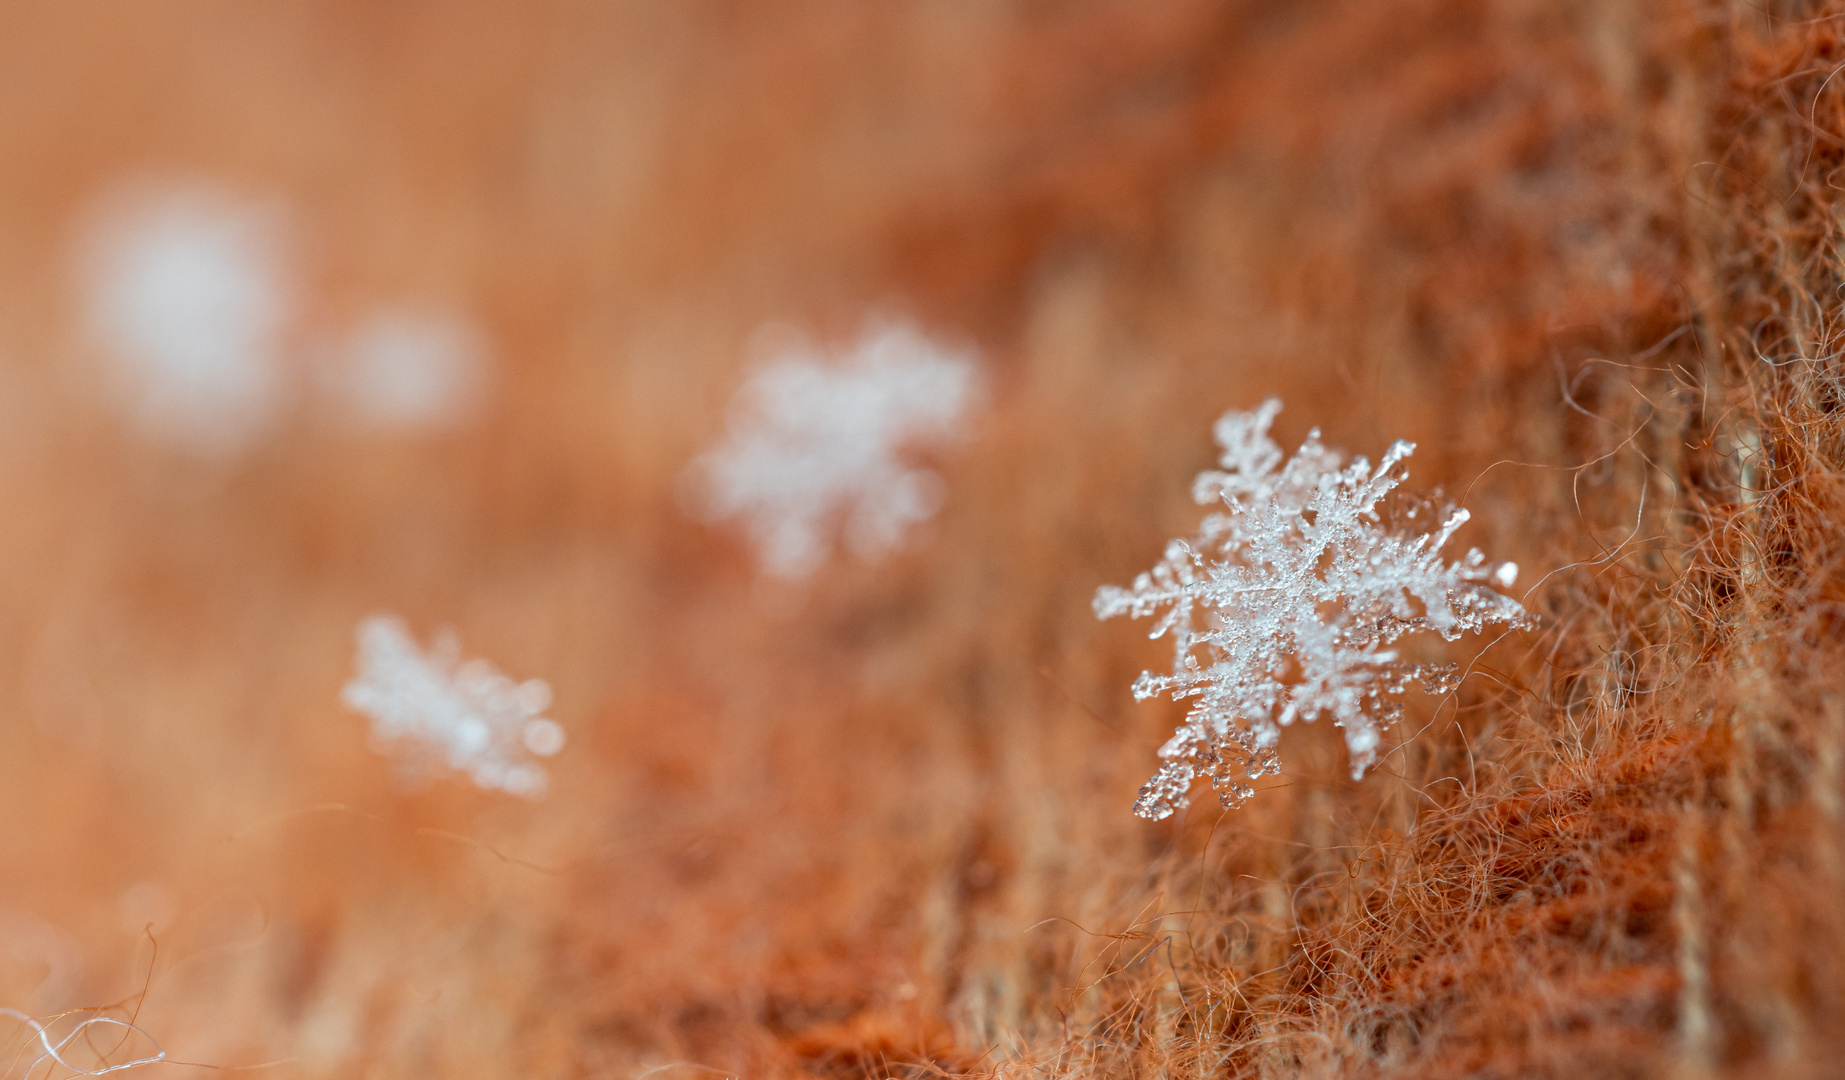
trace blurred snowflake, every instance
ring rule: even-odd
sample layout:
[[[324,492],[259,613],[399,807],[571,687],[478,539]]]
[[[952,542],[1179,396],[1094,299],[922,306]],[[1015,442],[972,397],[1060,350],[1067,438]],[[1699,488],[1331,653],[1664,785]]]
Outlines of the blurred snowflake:
[[[29,970],[42,970],[45,974],[27,999],[42,1012],[70,1006],[81,990],[84,966],[83,953],[76,939],[63,929],[26,911],[0,907],[0,955]]]
[[[453,313],[409,307],[385,307],[370,315],[332,352],[323,371],[323,384],[345,414],[365,424],[393,429],[426,429],[452,425],[465,420],[477,405],[488,378],[488,352],[484,336],[470,322]]]
[[[978,372],[972,355],[947,350],[906,325],[873,325],[849,354],[831,360],[800,339],[786,340],[748,380],[733,400],[727,441],[695,461],[689,475],[700,508],[711,522],[742,518],[764,573],[791,581],[808,577],[824,563],[832,549],[832,531],[843,517],[845,540],[854,553],[870,561],[888,552],[912,526],[934,515],[944,498],[940,475],[904,461],[905,451],[955,438],[979,395]]]
[[[226,455],[250,448],[273,422],[282,402],[281,333],[291,305],[291,290],[279,252],[279,216],[272,207],[243,199],[205,184],[171,184],[124,189],[102,203],[82,253],[88,329],[105,353],[134,420],[153,439],[203,455]]]
[[[1196,538],[1171,543],[1162,562],[1127,589],[1104,586],[1093,600],[1097,617],[1159,615],[1151,636],[1172,635],[1175,653],[1172,674],[1142,673],[1132,688],[1139,701],[1164,693],[1197,700],[1176,733],[1159,751],[1164,765],[1140,793],[1135,812],[1157,821],[1188,805],[1193,779],[1206,775],[1228,807],[1253,794],[1249,781],[1280,770],[1276,750],[1280,727],[1327,712],[1343,729],[1355,779],[1376,760],[1382,727],[1402,711],[1394,698],[1418,680],[1432,693],[1454,686],[1454,666],[1411,664],[1386,646],[1411,631],[1434,630],[1449,640],[1494,623],[1523,628],[1533,620],[1517,602],[1488,586],[1511,587],[1518,569],[1511,563],[1489,564],[1477,549],[1450,564],[1439,553],[1469,513],[1426,497],[1388,497],[1403,479],[1399,467],[1415,446],[1398,440],[1374,470],[1362,456],[1349,461],[1322,445],[1316,429],[1288,462],[1267,433],[1281,405],[1272,399],[1252,413],[1228,413],[1215,426],[1222,470],[1201,473],[1192,493],[1199,504],[1221,503],[1226,510],[1206,517]]]
[[[563,748],[565,735],[560,725],[541,715],[551,703],[551,689],[538,678],[517,684],[482,659],[461,662],[459,637],[451,630],[441,631],[428,655],[420,651],[402,621],[385,615],[366,618],[357,631],[359,674],[343,689],[343,704],[371,720],[373,748],[396,757],[412,781],[420,781],[445,769],[467,774],[478,786],[532,798],[543,796],[549,778],[530,756],[549,757]]]

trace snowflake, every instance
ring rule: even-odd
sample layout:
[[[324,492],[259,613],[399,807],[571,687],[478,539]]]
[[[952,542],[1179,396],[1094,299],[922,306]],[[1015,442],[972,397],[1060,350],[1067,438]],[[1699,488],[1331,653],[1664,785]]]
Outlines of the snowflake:
[[[1093,600],[1097,618],[1158,616],[1151,636],[1172,635],[1175,655],[1171,674],[1143,673],[1132,686],[1137,701],[1160,695],[1196,699],[1180,728],[1158,753],[1164,764],[1139,794],[1135,813],[1157,821],[1186,806],[1194,778],[1207,776],[1227,807],[1252,795],[1251,780],[1280,771],[1276,748],[1281,726],[1327,714],[1343,728],[1355,780],[1377,759],[1381,729],[1402,711],[1394,698],[1416,681],[1434,693],[1455,685],[1454,665],[1412,664],[1387,647],[1407,632],[1432,629],[1448,640],[1495,623],[1524,628],[1533,622],[1520,604],[1488,586],[1511,587],[1518,571],[1513,563],[1489,564],[1478,549],[1449,564],[1440,551],[1469,513],[1426,497],[1389,497],[1404,477],[1399,467],[1415,446],[1399,439],[1374,470],[1363,456],[1349,461],[1322,445],[1317,428],[1287,463],[1267,432],[1282,405],[1272,398],[1253,413],[1228,412],[1215,426],[1222,470],[1202,472],[1194,483],[1194,501],[1225,507],[1205,518],[1196,538],[1171,542],[1162,561],[1127,589],[1105,585]]]
[[[239,198],[207,184],[174,184],[127,189],[104,201],[83,253],[87,328],[104,353],[133,418],[146,436],[201,455],[228,455],[248,449],[266,433],[284,403],[282,333],[292,305],[292,292],[279,250],[277,214],[272,206]]]
[[[932,516],[943,500],[942,481],[935,472],[905,462],[904,451],[954,438],[978,393],[977,370],[971,356],[948,352],[907,325],[870,326],[851,354],[831,362],[805,343],[791,346],[751,376],[734,398],[727,441],[695,461],[689,475],[702,510],[712,522],[741,518],[765,573],[792,581],[812,575],[832,550],[831,532],[843,517],[846,542],[857,555],[870,561],[884,554],[914,525]]]
[[[402,430],[426,430],[455,425],[469,418],[478,405],[491,373],[485,335],[458,313],[401,306],[380,308],[363,321],[327,359],[322,382],[349,418],[370,426]]]
[[[343,689],[342,703],[371,720],[374,749],[397,756],[414,781],[446,769],[467,774],[478,786],[533,798],[542,796],[549,781],[545,772],[530,756],[550,757],[563,747],[564,731],[557,723],[542,716],[551,701],[551,689],[538,678],[517,684],[482,659],[461,662],[459,637],[451,630],[441,632],[428,655],[420,651],[402,621],[388,616],[373,616],[362,621],[357,632],[359,675]]]

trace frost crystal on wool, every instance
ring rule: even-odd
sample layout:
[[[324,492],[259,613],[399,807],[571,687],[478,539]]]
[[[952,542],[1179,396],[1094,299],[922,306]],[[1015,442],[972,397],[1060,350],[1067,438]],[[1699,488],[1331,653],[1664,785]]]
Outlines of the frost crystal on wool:
[[[530,758],[555,755],[565,742],[562,727],[542,715],[551,702],[551,688],[538,678],[517,684],[484,660],[461,661],[459,638],[451,631],[442,631],[428,655],[420,650],[400,619],[377,615],[364,620],[357,631],[359,673],[341,694],[344,705],[371,720],[373,748],[397,758],[413,781],[447,770],[466,774],[480,787],[533,798],[542,797],[549,782],[545,770]]]
[[[402,306],[380,308],[358,325],[329,359],[322,382],[349,418],[376,427],[401,430],[429,430],[457,424],[467,419],[480,402],[491,372],[486,337],[461,313]]]
[[[832,532],[842,518],[846,541],[857,555],[873,560],[891,549],[911,527],[935,514],[943,497],[940,476],[903,460],[906,450],[955,437],[977,393],[977,371],[970,357],[948,352],[910,327],[897,325],[870,328],[852,353],[834,363],[807,346],[790,349],[756,372],[736,394],[726,441],[694,462],[691,478],[706,516],[713,521],[742,519],[764,572],[788,580],[808,577],[822,565],[832,550]]]
[[[264,436],[283,404],[282,333],[293,299],[278,240],[278,221],[274,208],[199,183],[129,190],[108,201],[84,252],[86,314],[90,331],[104,352],[135,421],[151,438],[203,455],[226,455],[248,450]]]
[[[1399,439],[1374,469],[1363,456],[1347,461],[1321,443],[1316,428],[1289,461],[1267,434],[1281,403],[1273,398],[1252,413],[1229,412],[1215,424],[1221,468],[1196,477],[1193,499],[1224,508],[1206,517],[1194,539],[1172,541],[1161,562],[1127,589],[1105,585],[1093,600],[1097,618],[1157,616],[1151,636],[1171,635],[1175,655],[1171,674],[1142,673],[1132,688],[1138,701],[1164,694],[1195,701],[1180,728],[1159,752],[1163,766],[1140,792],[1135,812],[1157,821],[1188,805],[1193,780],[1206,776],[1229,807],[1252,795],[1251,780],[1280,771],[1276,748],[1281,726],[1327,714],[1343,729],[1355,779],[1377,758],[1381,729],[1402,711],[1393,699],[1417,681],[1433,693],[1454,686],[1453,665],[1421,665],[1404,660],[1389,646],[1407,632],[1431,629],[1449,640],[1495,623],[1522,628],[1533,621],[1520,604],[1488,586],[1509,587],[1517,576],[1514,563],[1489,564],[1478,549],[1447,563],[1440,552],[1469,512],[1423,498],[1389,499],[1415,446]]]

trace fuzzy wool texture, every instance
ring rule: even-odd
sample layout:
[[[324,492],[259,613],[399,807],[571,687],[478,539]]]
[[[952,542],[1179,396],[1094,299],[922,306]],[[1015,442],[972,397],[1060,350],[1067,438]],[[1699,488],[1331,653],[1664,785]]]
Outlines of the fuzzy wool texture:
[[[266,1077],[978,1078],[1809,1077],[1834,1074],[1845,1006],[1845,780],[1845,395],[1839,369],[1845,41],[1838,4],[1392,0],[994,5],[497,0],[451,5],[25,3],[0,45],[0,285],[0,881],[0,1070],[10,1077],[114,1067],[127,1078],[219,1065]],[[1451,693],[1406,693],[1359,781],[1340,727],[1278,723],[1281,761],[1233,811],[1206,797],[1151,823],[1128,809],[1192,701],[1132,698],[1137,673],[1171,671],[1172,649],[1090,606],[1200,524],[1187,480],[1214,467],[1212,422],[1276,397],[1275,452],[1308,441],[1370,455],[1413,441],[1411,492],[1447,492],[1405,535],[1440,533],[1448,500],[1470,511],[1442,550],[1514,561],[1528,629],[1396,638],[1401,662],[1455,671]],[[896,467],[935,474],[942,500],[869,561],[849,553],[849,500],[814,520],[827,554],[804,578],[766,576],[748,515],[701,520],[686,469],[725,440],[769,325],[797,325],[829,365],[861,343],[868,313],[896,313],[927,340],[978,354],[982,405],[957,438],[893,450]],[[215,194],[188,223],[256,203],[285,207],[281,315],[242,322],[281,388],[156,422],[137,379],[169,369],[124,357],[88,292],[92,226],[149,176],[192,178]],[[394,664],[455,680],[464,654],[430,650],[444,625],[511,682],[542,677],[566,740],[538,800],[483,786],[438,752],[415,777],[340,696],[357,675],[354,630],[381,610],[402,621]],[[459,318],[488,363],[461,410],[432,423],[363,422],[318,380],[381,311]]]

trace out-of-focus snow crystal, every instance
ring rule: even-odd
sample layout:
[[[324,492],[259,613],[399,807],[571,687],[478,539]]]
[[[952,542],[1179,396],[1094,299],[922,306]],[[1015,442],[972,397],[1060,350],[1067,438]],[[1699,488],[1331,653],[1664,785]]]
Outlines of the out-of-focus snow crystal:
[[[66,930],[24,911],[0,908],[0,955],[31,969],[43,969],[45,974],[30,998],[36,1008],[49,1011],[70,1006],[82,987],[83,955],[78,943]]]
[[[428,429],[451,425],[465,420],[477,404],[488,376],[488,352],[484,336],[470,323],[456,315],[420,309],[390,307],[375,312],[357,326],[329,358],[325,383],[341,409],[354,419],[371,426],[401,429]]]
[[[1151,636],[1172,635],[1175,653],[1171,674],[1142,673],[1132,688],[1139,701],[1162,694],[1197,699],[1180,728],[1158,753],[1164,764],[1140,793],[1135,812],[1156,821],[1189,804],[1189,788],[1198,776],[1208,777],[1227,806],[1253,794],[1251,780],[1280,771],[1276,748],[1281,726],[1328,713],[1343,729],[1355,779],[1378,757],[1380,730],[1402,711],[1394,698],[1416,681],[1434,693],[1454,686],[1453,666],[1412,664],[1387,647],[1407,632],[1431,629],[1449,640],[1496,623],[1522,628],[1533,621],[1521,605],[1487,585],[1511,586],[1516,566],[1489,563],[1477,549],[1455,562],[1444,562],[1440,551],[1469,513],[1422,497],[1392,496],[1414,445],[1398,440],[1376,467],[1325,448],[1315,429],[1290,461],[1267,435],[1281,403],[1271,399],[1253,413],[1228,412],[1215,426],[1222,470],[1199,474],[1192,493],[1198,503],[1224,507],[1205,518],[1194,539],[1173,541],[1161,562],[1127,589],[1107,585],[1098,591],[1093,605],[1098,618],[1158,616]]]
[[[531,758],[555,755],[564,745],[564,729],[542,715],[551,703],[551,688],[541,679],[515,683],[484,659],[461,661],[459,639],[451,629],[441,632],[427,655],[419,649],[402,621],[385,615],[366,618],[357,630],[359,674],[343,689],[343,704],[371,720],[373,748],[396,758],[412,780],[421,780],[445,770],[466,773],[478,786],[532,798],[543,796],[548,782],[546,771]]]
[[[262,437],[278,415],[284,394],[280,336],[291,307],[291,287],[280,256],[277,215],[273,209],[200,184],[129,190],[104,203],[82,253],[87,327],[105,354],[132,417],[148,437],[206,456],[245,451]]]
[[[949,351],[906,325],[876,325],[844,356],[829,357],[805,342],[791,342],[751,376],[734,398],[726,441],[694,462],[691,475],[701,507],[711,521],[742,519],[764,572],[785,579],[805,579],[823,564],[833,548],[833,533],[842,520],[847,544],[860,557],[873,560],[890,550],[910,527],[934,515],[944,497],[940,475],[905,460],[906,451],[955,438],[979,393],[977,367],[971,354]]]

